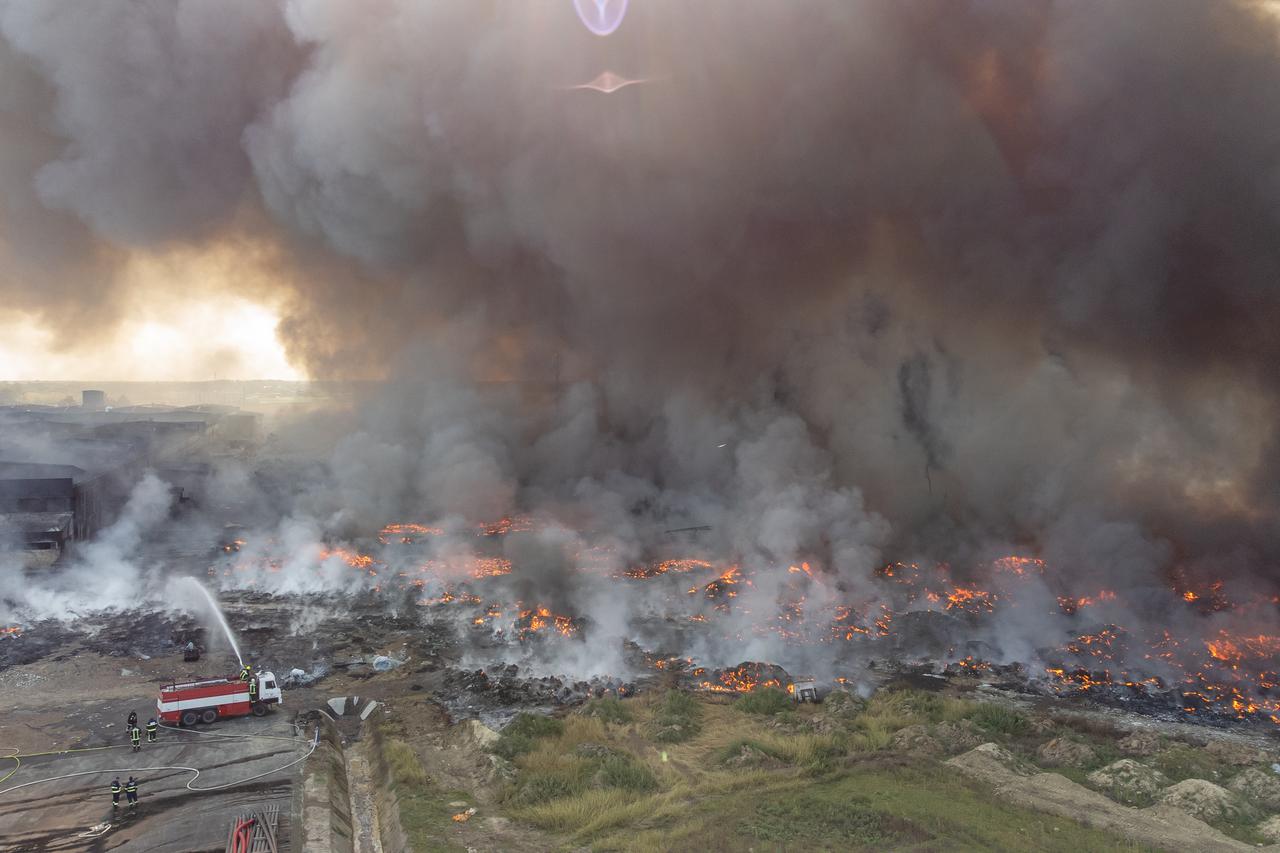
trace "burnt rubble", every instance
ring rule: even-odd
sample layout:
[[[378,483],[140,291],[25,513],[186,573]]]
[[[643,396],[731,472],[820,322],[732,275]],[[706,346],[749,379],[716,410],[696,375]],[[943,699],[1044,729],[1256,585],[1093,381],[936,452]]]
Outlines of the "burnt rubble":
[[[635,682],[603,675],[584,680],[572,680],[555,676],[522,676],[516,664],[473,670],[447,668],[437,698],[453,717],[476,717],[489,724],[503,724],[521,710],[548,709],[579,704],[593,698],[608,696],[626,698],[635,694],[638,688]]]

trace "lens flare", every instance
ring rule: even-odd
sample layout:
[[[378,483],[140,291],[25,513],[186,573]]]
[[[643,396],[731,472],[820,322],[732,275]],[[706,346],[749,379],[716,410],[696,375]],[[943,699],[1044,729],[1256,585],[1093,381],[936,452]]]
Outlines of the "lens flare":
[[[590,82],[566,87],[575,90],[590,90],[606,94],[611,94],[629,86],[636,85],[647,82],[643,79],[630,79],[606,70]]]
[[[574,5],[580,19],[591,32],[599,36],[608,36],[617,30],[622,23],[627,10],[628,0],[574,0]]]

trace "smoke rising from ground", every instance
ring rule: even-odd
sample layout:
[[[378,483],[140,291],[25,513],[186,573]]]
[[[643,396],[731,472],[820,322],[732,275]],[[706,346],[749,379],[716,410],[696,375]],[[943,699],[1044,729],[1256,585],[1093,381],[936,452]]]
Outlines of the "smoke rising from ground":
[[[134,488],[119,518],[75,554],[66,570],[52,579],[33,584],[25,578],[20,565],[4,567],[0,574],[0,623],[22,624],[43,620],[57,620],[71,623],[83,615],[153,606],[148,594],[161,572],[161,566],[145,564],[139,557],[143,541],[168,519],[173,498],[169,486],[149,473]]]
[[[934,558],[966,566],[1015,549],[1035,551],[1082,587],[1150,588],[1175,567],[1249,590],[1272,588],[1280,555],[1280,250],[1275,239],[1280,212],[1280,28],[1262,2],[967,2],[895,1],[636,3],[617,34],[602,40],[583,29],[570,4],[324,0],[81,4],[4,0],[0,19],[0,295],[56,324],[113,304],[119,258],[179,245],[266,244],[288,308],[280,330],[292,355],[319,376],[383,375],[392,381],[284,512],[296,541],[365,534],[394,519],[487,518],[527,509],[638,558],[674,527],[710,526],[701,546],[749,563],[781,567],[809,559],[854,592],[885,558]],[[537,568],[524,581],[572,605],[577,592],[557,540],[515,555]],[[608,70],[650,81],[610,95],[565,89]]]

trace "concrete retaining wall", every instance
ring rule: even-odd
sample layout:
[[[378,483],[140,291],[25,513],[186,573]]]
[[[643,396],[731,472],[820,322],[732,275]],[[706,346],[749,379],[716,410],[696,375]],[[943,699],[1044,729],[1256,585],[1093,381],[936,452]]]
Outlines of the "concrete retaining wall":
[[[302,824],[302,850],[306,853],[354,853],[354,848],[349,787],[341,735],[333,722],[319,714],[320,741],[311,759],[307,763],[303,783]]]

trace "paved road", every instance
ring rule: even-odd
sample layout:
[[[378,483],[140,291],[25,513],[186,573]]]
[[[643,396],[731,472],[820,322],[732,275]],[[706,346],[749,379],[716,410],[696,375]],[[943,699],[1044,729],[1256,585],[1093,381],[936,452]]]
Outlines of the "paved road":
[[[150,853],[183,853],[222,850],[230,821],[244,809],[276,804],[287,819],[293,791],[302,763],[276,773],[268,772],[306,756],[309,744],[304,736],[293,737],[292,715],[280,711],[263,718],[240,718],[191,731],[161,731],[158,744],[145,744],[137,755],[126,746],[54,755],[23,757],[16,773],[0,784],[0,833],[5,851],[134,851]],[[131,773],[141,781],[138,807],[131,810],[124,803],[113,813],[108,786],[116,774],[124,782]],[[96,839],[82,836],[93,826],[109,822],[112,828]],[[12,761],[0,760],[0,778],[16,766]],[[201,770],[198,778],[194,772],[162,767],[192,767]],[[71,774],[84,774],[54,781],[39,781]]]

